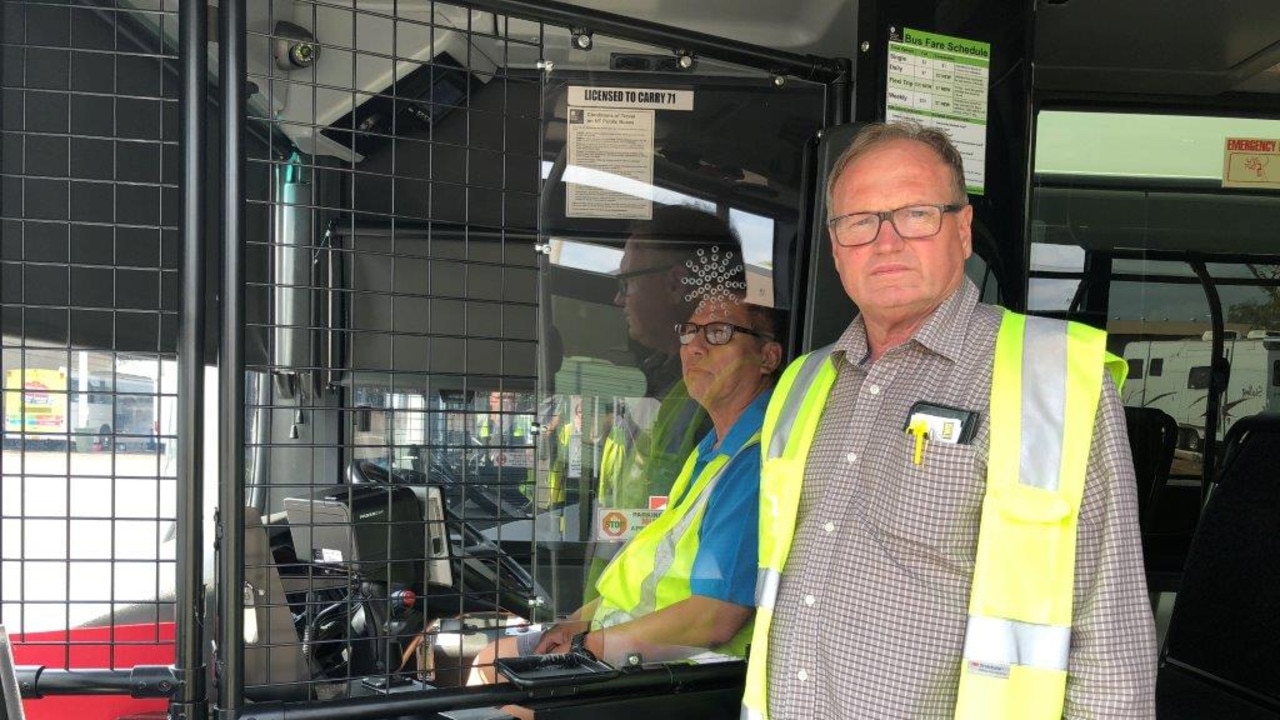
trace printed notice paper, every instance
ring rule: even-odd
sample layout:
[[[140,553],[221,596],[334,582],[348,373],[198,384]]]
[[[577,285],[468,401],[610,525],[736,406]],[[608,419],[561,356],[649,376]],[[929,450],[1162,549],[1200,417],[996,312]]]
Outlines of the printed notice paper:
[[[566,185],[566,217],[585,218],[650,219],[652,215],[652,194],[654,147],[654,110],[577,107],[568,108],[568,166],[564,178]]]
[[[567,96],[568,163],[563,178],[566,185],[566,218],[650,219],[652,215],[655,111],[693,111],[694,91],[656,88],[569,86]]]

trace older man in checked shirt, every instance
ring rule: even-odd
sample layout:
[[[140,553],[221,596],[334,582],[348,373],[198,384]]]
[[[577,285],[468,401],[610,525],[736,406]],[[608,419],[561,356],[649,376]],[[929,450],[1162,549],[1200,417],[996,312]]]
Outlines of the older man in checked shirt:
[[[865,130],[836,165],[827,184],[834,257],[843,285],[861,312],[826,355],[829,390],[800,462],[771,480],[767,466],[762,487],[762,568],[769,566],[769,536],[777,560],[758,585],[758,617],[743,715],[747,718],[953,718],[986,717],[1153,718],[1156,650],[1139,541],[1135,482],[1122,409],[1112,377],[1096,377],[1088,396],[1093,437],[1080,457],[1084,488],[1076,494],[1074,567],[1068,557],[1061,585],[1068,619],[1061,627],[1003,618],[977,618],[975,574],[992,447],[991,414],[993,358],[1005,311],[978,302],[978,291],[962,272],[971,248],[972,209],[967,203],[960,157],[944,135],[907,124]],[[966,441],[941,438],[934,414],[953,410],[969,424]],[[992,625],[1019,638],[1014,652],[982,640]],[[787,512],[766,495],[772,481],[775,495],[799,494]],[[777,421],[790,381],[785,377],[769,410]],[[1002,582],[1034,577],[1043,567],[1017,567]],[[769,466],[770,421],[767,417],[763,445]]]

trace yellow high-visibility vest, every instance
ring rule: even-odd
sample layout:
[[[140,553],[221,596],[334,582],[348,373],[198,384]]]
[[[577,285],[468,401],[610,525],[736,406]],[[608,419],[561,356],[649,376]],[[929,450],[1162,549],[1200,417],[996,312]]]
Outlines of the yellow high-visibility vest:
[[[616,419],[603,445],[595,502],[597,508],[642,509],[651,507],[650,497],[668,495],[680,469],[709,427],[706,411],[688,395],[687,387],[681,379],[662,398],[655,420],[650,428],[641,431],[627,418]],[[594,539],[589,549],[583,605],[597,597],[596,583],[604,569],[621,548],[621,542]]]
[[[1104,367],[1120,388],[1128,366],[1105,350],[1106,333],[1093,327],[1005,312],[997,338],[989,408],[990,444],[986,482],[955,716],[959,720],[1059,720],[1063,711],[1072,616],[1077,521]],[[807,457],[836,374],[828,347],[798,359],[784,372],[765,417],[762,435],[760,566],[756,592],[757,608],[742,713],[743,720],[765,720],[768,716],[768,637],[782,574],[791,547]]]
[[[546,509],[561,505],[565,502],[566,496],[567,481],[570,471],[570,455],[573,450],[572,445],[576,436],[579,443],[582,443],[580,433],[575,433],[571,422],[560,425],[556,433],[557,454],[548,474],[545,492],[540,492],[536,498],[536,504],[539,509]],[[586,456],[587,450],[581,449],[582,457]]]
[[[494,433],[495,420],[487,416],[482,416],[476,423],[476,435],[478,439],[483,440],[487,445],[489,439]]]
[[[593,619],[602,627],[617,625],[672,605],[690,597],[692,573],[700,544],[699,531],[710,498],[725,468],[740,454],[755,451],[761,436],[757,432],[731,456],[718,454],[706,463],[696,479],[692,478],[697,459],[697,452],[690,454],[671,490],[673,500],[661,514],[633,537],[603,570],[596,585],[601,600]],[[711,649],[726,654],[743,655],[752,630],[749,621],[728,643]]]
[[[652,425],[644,429],[638,428],[626,421],[615,421],[604,447],[597,490],[597,500],[610,507],[627,508],[647,508],[650,496],[667,495],[685,460],[697,445],[699,440],[710,428],[705,410],[689,396],[687,388],[682,380],[675,383],[663,396]]]

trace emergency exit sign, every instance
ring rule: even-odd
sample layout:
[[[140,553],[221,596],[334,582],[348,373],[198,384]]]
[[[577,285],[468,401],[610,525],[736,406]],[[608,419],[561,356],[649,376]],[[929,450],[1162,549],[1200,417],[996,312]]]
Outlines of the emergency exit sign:
[[[1224,152],[1223,187],[1276,189],[1280,189],[1280,139],[1250,138],[1235,138],[1229,137],[1225,139]]]

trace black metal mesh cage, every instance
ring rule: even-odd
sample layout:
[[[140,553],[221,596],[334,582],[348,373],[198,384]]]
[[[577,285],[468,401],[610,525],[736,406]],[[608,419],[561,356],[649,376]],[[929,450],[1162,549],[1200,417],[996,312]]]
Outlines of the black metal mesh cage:
[[[17,662],[55,667],[129,668],[139,663],[173,663],[173,549],[175,478],[173,455],[178,277],[178,78],[175,53],[164,39],[176,30],[176,17],[155,2],[149,10],[135,3],[73,3],[6,0],[3,5],[0,105],[3,109],[2,190],[0,201],[0,333],[3,345],[3,453],[0,460],[0,620],[14,639]]]
[[[443,3],[389,3],[355,9],[324,3],[263,2],[248,9],[247,74],[246,341],[247,380],[245,522],[245,694],[248,699],[320,697],[462,683],[468,659],[491,637],[479,631],[530,614],[535,588],[528,573],[529,543],[504,543],[503,526],[529,519],[534,452],[538,269],[536,243],[541,132],[540,27]]]

